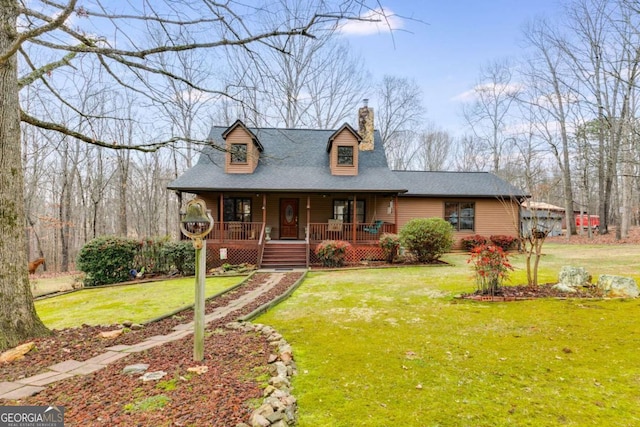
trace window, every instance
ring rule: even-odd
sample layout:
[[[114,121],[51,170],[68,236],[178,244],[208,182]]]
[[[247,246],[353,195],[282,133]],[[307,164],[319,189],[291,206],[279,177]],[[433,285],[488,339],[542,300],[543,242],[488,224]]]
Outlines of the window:
[[[338,157],[337,162],[338,165],[347,166],[354,166],[354,155],[353,146],[338,146],[337,148],[338,152],[337,153]]]
[[[231,157],[231,163],[247,163],[247,144],[231,144],[231,151],[230,149]]]
[[[445,219],[452,224],[455,230],[474,230],[475,214],[475,204],[471,202],[456,202],[454,203],[445,203]]]
[[[223,214],[224,212],[223,220],[226,222],[234,221],[243,222],[251,222],[251,198],[225,198],[224,201]]]
[[[341,220],[346,223],[352,222],[353,214],[353,200],[333,200],[333,219]],[[357,215],[356,220],[360,223],[364,223],[366,218],[365,211],[365,200],[357,200]]]

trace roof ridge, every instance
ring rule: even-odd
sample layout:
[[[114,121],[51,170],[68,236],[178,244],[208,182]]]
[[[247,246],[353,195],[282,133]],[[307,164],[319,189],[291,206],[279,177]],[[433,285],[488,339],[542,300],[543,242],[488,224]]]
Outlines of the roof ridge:
[[[486,171],[453,171],[449,170],[443,171],[436,171],[414,170],[402,170],[392,169],[392,172],[407,172],[426,173],[424,172],[431,173],[452,173],[457,174],[470,173],[476,174],[480,173],[487,174],[493,174],[492,172]]]
[[[301,128],[279,127],[262,127],[248,126],[244,125],[249,129],[256,130],[273,130],[292,131],[290,130],[297,131],[310,131],[331,132],[335,132],[341,128],[331,129],[305,128]],[[230,126],[213,125],[212,128],[225,129],[229,128]]]

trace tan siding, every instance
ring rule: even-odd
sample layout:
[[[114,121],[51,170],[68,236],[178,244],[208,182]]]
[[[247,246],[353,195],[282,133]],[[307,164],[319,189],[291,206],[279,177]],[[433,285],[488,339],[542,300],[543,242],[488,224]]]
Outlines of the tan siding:
[[[398,225],[401,227],[413,218],[424,218],[437,217],[442,218],[444,214],[443,200],[437,199],[415,198],[399,198],[398,205]]]
[[[367,208],[367,222],[372,223],[377,220],[382,220],[389,223],[395,223],[395,206],[390,210],[389,208],[390,204],[389,204],[392,199],[391,197],[381,196],[370,196],[366,204]]]
[[[336,137],[333,141],[330,153],[330,166],[332,175],[347,176],[353,176],[358,175],[358,158],[359,154],[358,145],[358,141],[352,133],[345,129],[339,134]],[[353,147],[354,162],[354,166],[342,166],[337,164],[338,153],[337,146],[349,146]]]
[[[226,173],[240,173],[242,174],[253,173],[258,163],[259,157],[259,151],[253,142],[250,135],[243,129],[238,127],[227,135],[226,143],[225,170]],[[230,151],[232,144],[247,144],[247,164],[232,164]]]
[[[199,195],[197,195],[205,201],[207,208],[207,209],[211,210],[212,217],[215,219],[218,218],[217,212],[218,206],[219,197],[218,194],[210,193],[203,193]]]
[[[480,200],[476,202],[476,222],[477,224],[475,232],[478,234],[489,237],[491,235],[505,235],[518,236],[518,231],[519,218],[518,211],[518,205],[514,203],[503,202],[495,200]]]
[[[466,199],[463,201],[475,201],[475,229],[466,231],[456,231],[454,237],[455,241],[454,248],[458,250],[461,246],[460,240],[468,235],[479,234],[488,237],[492,235],[508,235],[518,237],[518,204],[491,199],[470,200]],[[400,197],[399,201],[398,222],[399,229],[413,218],[428,218],[435,217],[444,218],[444,203],[449,199],[407,198]]]
[[[313,223],[324,223],[328,221],[328,219],[332,218],[333,212],[333,197],[328,195],[324,196],[318,195],[312,195],[311,200],[310,207],[311,205],[310,222]],[[305,222],[306,220],[306,212],[305,214]]]

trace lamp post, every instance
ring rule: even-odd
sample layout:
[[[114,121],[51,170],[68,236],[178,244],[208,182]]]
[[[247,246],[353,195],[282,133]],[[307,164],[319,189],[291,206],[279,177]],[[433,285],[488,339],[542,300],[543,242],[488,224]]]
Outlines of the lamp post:
[[[206,207],[206,203],[201,199],[197,198],[188,202],[186,208],[186,213],[181,213],[182,218],[180,224],[181,231],[186,236],[192,239],[195,250],[195,274],[196,278],[195,289],[194,320],[194,351],[193,355],[194,361],[202,361],[204,357],[204,322],[205,300],[204,296],[206,268],[206,244],[203,244],[203,238],[213,229],[214,221],[210,212]]]

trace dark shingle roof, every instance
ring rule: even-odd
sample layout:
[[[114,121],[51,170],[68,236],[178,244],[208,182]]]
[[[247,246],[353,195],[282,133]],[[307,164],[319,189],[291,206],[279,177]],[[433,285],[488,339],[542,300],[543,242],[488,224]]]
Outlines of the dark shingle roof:
[[[326,150],[330,139],[337,131],[329,130],[259,128],[247,128],[263,150],[257,167],[253,174],[228,174],[224,171],[225,153],[211,145],[204,147],[197,164],[169,184],[167,188],[189,192],[210,191],[249,191],[264,192],[268,191],[343,192],[357,191],[366,192],[405,193],[404,196],[453,197],[526,197],[525,193],[494,175],[486,172],[436,172],[414,171],[390,171],[379,134],[375,131],[375,149],[371,151],[359,151],[358,176],[334,176],[330,174],[329,155]],[[225,143],[223,136],[229,127],[213,127],[208,138],[218,147],[224,147]]]
[[[488,172],[450,172],[428,171],[393,171],[394,175],[404,184],[408,191],[404,196],[456,197],[515,197],[520,198],[527,196],[524,192],[493,174]]]
[[[359,151],[358,176],[334,176],[330,174],[329,157],[326,148],[330,137],[334,134],[336,130],[249,128],[264,148],[258,165],[253,174],[226,174],[224,170],[225,153],[210,146],[204,147],[196,164],[167,186],[172,189],[190,192],[211,190],[286,191],[322,191],[344,192],[348,191],[397,193],[405,191],[406,187],[388,167],[379,133],[375,134],[375,149],[371,151]],[[213,127],[208,138],[218,146],[224,146],[223,133],[228,129],[224,127]]]

